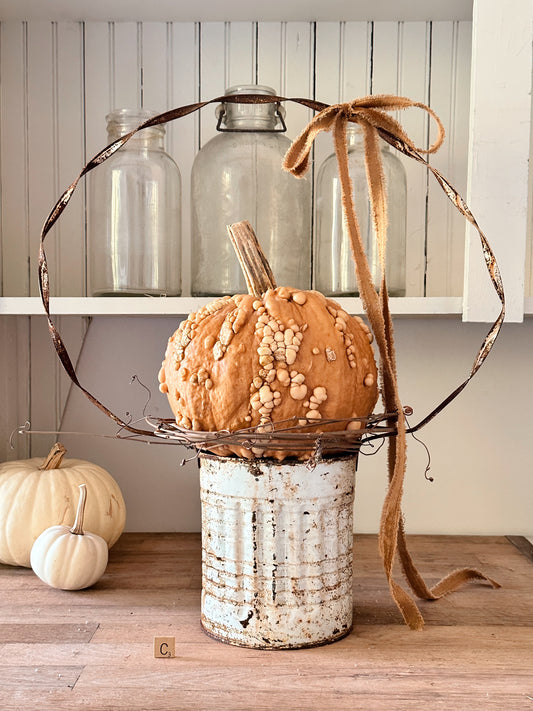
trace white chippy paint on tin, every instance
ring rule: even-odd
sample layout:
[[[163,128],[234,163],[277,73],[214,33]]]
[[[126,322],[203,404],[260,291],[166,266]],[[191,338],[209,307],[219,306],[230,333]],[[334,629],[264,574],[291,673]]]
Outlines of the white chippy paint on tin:
[[[202,505],[202,625],[208,633],[225,642],[254,648],[289,648],[319,645],[344,637],[352,627],[352,584],[353,506],[356,461],[354,457],[321,461],[311,470],[303,463],[280,463],[201,455],[200,474]]]

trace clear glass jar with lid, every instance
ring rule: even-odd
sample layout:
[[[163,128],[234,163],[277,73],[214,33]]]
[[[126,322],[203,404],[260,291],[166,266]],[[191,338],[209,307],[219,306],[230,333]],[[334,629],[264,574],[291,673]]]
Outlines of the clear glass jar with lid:
[[[315,225],[316,231],[314,269],[314,288],[328,295],[359,295],[348,233],[344,221],[338,163],[334,152],[320,166],[317,177]],[[388,214],[386,279],[388,292],[392,296],[404,296],[406,291],[406,223],[407,190],[405,169],[399,157],[393,152],[385,141],[381,140],[381,154],[386,185]],[[350,122],[347,127],[347,138],[349,173],[353,183],[355,209],[375,287],[380,288],[381,274],[377,245],[374,237],[366,174],[363,135],[359,126]]]
[[[275,102],[247,104],[224,102],[216,110],[219,133],[204,145],[195,158],[191,175],[191,201],[192,259],[191,290],[193,295],[220,295],[246,292],[246,287],[239,263],[227,234],[226,225],[247,219],[254,229],[272,268],[277,283],[306,289],[311,286],[311,183],[309,179],[297,179],[282,169],[283,158],[291,142],[284,134],[284,108]],[[256,85],[243,85],[227,89],[224,95],[245,94],[277,95],[272,88]]]
[[[101,296],[179,296],[181,289],[181,179],[178,167],[164,149],[165,126],[159,125],[143,129],[130,138],[118,151],[91,172],[88,177],[88,272],[89,294]],[[157,113],[146,109],[118,109],[106,116],[109,143],[132,130]]]

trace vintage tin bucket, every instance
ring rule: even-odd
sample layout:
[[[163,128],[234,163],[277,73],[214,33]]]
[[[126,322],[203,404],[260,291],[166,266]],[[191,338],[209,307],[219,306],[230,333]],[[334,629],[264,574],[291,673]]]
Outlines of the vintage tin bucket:
[[[329,643],[349,634],[352,626],[352,583],[353,509],[356,456],[322,460],[311,466],[302,462],[281,463],[270,460],[250,460],[202,454],[200,458],[200,473],[202,512],[202,626],[209,635],[230,644],[265,649],[299,648]]]

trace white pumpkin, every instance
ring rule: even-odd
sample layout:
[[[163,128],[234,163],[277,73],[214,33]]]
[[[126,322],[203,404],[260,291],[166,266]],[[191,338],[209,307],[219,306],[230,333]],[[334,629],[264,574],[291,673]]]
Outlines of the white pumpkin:
[[[30,553],[33,543],[42,532],[51,526],[70,524],[75,518],[78,487],[82,483],[86,484],[89,500],[84,520],[87,529],[105,539],[109,548],[117,541],[124,528],[126,513],[125,503],[118,484],[107,471],[95,464],[77,459],[63,459],[66,451],[62,444],[56,443],[46,459],[38,458],[0,463],[0,563],[30,567]]]
[[[106,541],[98,535],[83,531],[84,514],[87,492],[85,484],[79,485],[80,495],[76,517],[73,527],[59,525],[48,528],[39,535],[32,547],[30,558],[32,569],[41,580],[52,587],[65,590],[79,590],[89,587],[97,582],[105,572],[108,560],[108,547]]]

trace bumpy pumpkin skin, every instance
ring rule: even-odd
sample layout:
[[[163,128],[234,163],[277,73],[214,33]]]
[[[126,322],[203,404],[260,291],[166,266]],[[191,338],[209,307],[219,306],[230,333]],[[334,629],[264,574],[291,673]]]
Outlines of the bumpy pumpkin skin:
[[[170,338],[159,375],[160,391],[166,393],[178,426],[200,431],[237,430],[295,417],[318,423],[312,431],[339,430],[343,425],[320,425],[320,420],[369,416],[378,399],[377,374],[369,329],[360,318],[350,316],[334,301],[315,291],[302,291],[287,287],[268,290],[261,299],[250,295],[225,297],[208,305],[189,317]],[[253,454],[241,447],[217,447],[216,453],[249,457]],[[276,451],[262,454],[279,459],[299,454]],[[359,423],[346,423],[345,428],[356,428]]]
[[[76,459],[64,459],[59,468],[42,471],[38,468],[43,464],[43,457],[0,463],[0,563],[30,568],[30,553],[34,542],[45,529],[55,525],[71,525],[75,517],[80,483],[86,483],[89,502],[86,509],[85,518],[87,528],[105,539],[110,548],[117,540],[125,527],[126,507],[119,486],[107,471],[93,463]]]

